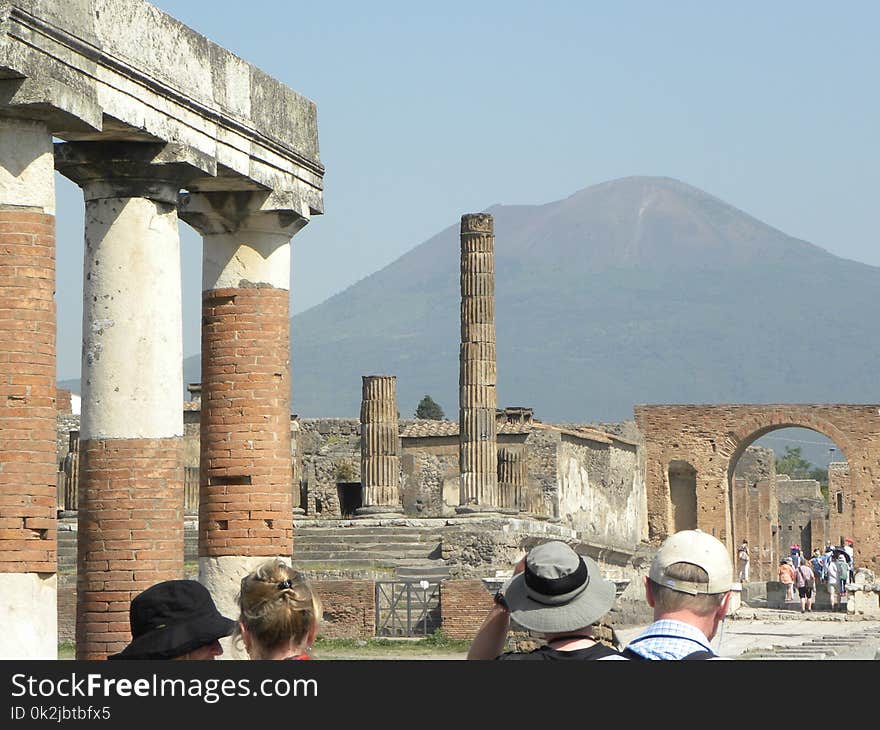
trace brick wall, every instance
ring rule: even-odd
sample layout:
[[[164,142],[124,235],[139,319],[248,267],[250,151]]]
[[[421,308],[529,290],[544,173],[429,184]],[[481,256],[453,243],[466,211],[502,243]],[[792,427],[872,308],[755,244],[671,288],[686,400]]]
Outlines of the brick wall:
[[[292,552],[291,447],[289,361],[289,291],[262,287],[212,290],[203,293],[199,526],[201,556],[270,556]]]
[[[492,606],[492,596],[481,580],[448,580],[441,583],[441,630],[453,639],[472,640]]]
[[[0,208],[0,434],[0,573],[56,572],[56,461],[55,306],[53,297],[55,280],[54,216],[28,210]]]
[[[332,638],[361,638],[375,636],[375,581],[324,580],[322,581],[311,581],[311,585],[321,599],[324,611],[324,616],[318,631],[321,636]]]

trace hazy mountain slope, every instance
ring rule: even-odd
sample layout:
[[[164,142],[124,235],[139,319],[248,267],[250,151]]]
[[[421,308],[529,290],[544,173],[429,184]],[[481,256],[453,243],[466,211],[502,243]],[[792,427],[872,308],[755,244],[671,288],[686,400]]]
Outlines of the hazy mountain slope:
[[[841,259],[811,244],[790,237],[699,190],[669,178],[626,178],[583,189],[566,199],[541,206],[495,206],[496,242],[496,312],[499,405],[528,405],[544,420],[593,421],[631,419],[634,402],[869,402],[877,398],[873,368],[880,351],[880,326],[874,313],[880,300],[880,269]],[[397,374],[400,414],[409,416],[422,396],[429,392],[453,419],[457,414],[459,319],[459,242],[457,222],[381,270],[292,320],[293,411],[305,416],[357,416],[362,374]],[[184,362],[187,382],[198,379],[197,357]]]

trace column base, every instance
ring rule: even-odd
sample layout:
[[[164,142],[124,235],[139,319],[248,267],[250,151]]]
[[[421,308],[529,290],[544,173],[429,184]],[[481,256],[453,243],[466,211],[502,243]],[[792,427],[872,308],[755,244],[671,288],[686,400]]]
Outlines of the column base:
[[[299,507],[295,507],[291,509],[294,516],[300,516],[305,515],[305,510]]]
[[[355,510],[354,519],[361,517],[380,518],[401,518],[405,516],[402,511],[389,505],[375,505],[360,507]]]
[[[491,515],[510,516],[518,515],[520,511],[513,509],[492,506],[474,505],[460,505],[455,508],[456,516],[473,516],[482,517]]]

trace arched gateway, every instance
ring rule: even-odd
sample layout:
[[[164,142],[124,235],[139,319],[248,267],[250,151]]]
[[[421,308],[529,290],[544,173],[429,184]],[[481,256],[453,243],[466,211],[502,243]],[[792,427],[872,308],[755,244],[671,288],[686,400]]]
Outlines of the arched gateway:
[[[840,449],[849,466],[848,500],[852,505],[852,523],[858,563],[877,571],[880,566],[880,405],[799,404],[795,405],[639,405],[634,407],[636,422],[646,440],[646,483],[650,541],[658,543],[676,529],[676,512],[680,513],[681,495],[672,492],[681,489],[682,464],[687,464],[695,473],[692,480],[696,505],[695,526],[717,536],[732,552],[736,517],[733,510],[730,489],[732,472],[744,450],[762,436],[777,429],[795,427],[812,429],[832,439]]]

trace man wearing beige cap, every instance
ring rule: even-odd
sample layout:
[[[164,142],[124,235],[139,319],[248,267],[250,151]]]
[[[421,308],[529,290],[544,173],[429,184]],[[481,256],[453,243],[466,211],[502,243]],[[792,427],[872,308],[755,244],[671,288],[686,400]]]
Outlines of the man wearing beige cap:
[[[710,644],[728,611],[733,580],[733,567],[727,548],[713,536],[699,530],[684,530],[671,535],[661,546],[654,558],[645,581],[646,598],[653,611],[654,622],[640,634],[633,638],[623,652],[623,656],[633,659],[668,660],[713,658],[717,656]]]

